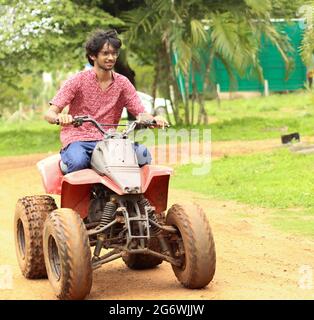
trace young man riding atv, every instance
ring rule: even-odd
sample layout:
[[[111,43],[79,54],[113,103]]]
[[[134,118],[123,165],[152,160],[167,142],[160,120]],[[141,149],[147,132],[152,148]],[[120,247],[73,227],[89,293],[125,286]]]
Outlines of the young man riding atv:
[[[17,259],[22,273],[27,279],[48,278],[58,298],[63,299],[83,299],[90,293],[92,285],[92,271],[111,261],[121,258],[130,269],[142,269],[153,268],[165,261],[170,263],[177,279],[186,287],[193,289],[205,287],[213,278],[216,265],[215,243],[206,215],[199,206],[174,204],[167,210],[169,180],[173,168],[150,165],[150,155],[144,146],[137,146],[127,137],[138,126],[148,127],[165,125],[165,120],[150,116],[151,120],[141,118],[131,123],[123,132],[106,130],[112,126],[117,127],[124,105],[137,117],[144,109],[134,88],[126,78],[112,71],[121,43],[114,31],[96,33],[86,45],[88,59],[95,67],[91,70],[80,72],[65,83],[52,101],[46,119],[51,123],[62,124],[61,137],[63,148],[60,155],[53,155],[38,162],[37,166],[41,174],[46,194],[28,196],[19,199],[16,206],[14,221],[14,229]],[[47,194],[60,195],[60,208],[58,208],[54,198]],[[61,110],[69,104],[69,114],[62,114]]]
[[[115,30],[107,31],[96,31],[86,43],[86,57],[93,68],[88,70],[82,71],[73,76],[65,82],[56,95],[50,102],[50,107],[44,118],[51,124],[59,123],[62,127],[60,138],[62,143],[61,157],[62,161],[60,165],[64,174],[90,167],[91,154],[96,145],[102,138],[101,133],[91,124],[87,124],[79,128],[75,128],[71,125],[75,116],[88,114],[97,121],[108,124],[118,124],[124,107],[136,117],[140,114],[144,112],[144,107],[133,86],[129,80],[124,76],[113,71],[119,52],[122,43]],[[149,152],[143,145],[133,144],[138,158],[139,165],[149,164],[152,160]],[[160,127],[168,123],[163,118],[150,116]],[[65,106],[70,106],[67,114],[61,113]]]

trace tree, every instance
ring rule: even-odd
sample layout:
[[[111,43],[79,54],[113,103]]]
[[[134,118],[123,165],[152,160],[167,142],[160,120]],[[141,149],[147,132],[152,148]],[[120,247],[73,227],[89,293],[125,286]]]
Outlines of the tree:
[[[297,18],[299,17],[300,9],[303,6],[309,1],[307,0],[296,0],[292,1],[288,0],[272,0],[272,7],[271,16],[274,18],[287,18],[285,19]]]
[[[88,7],[83,4],[79,4],[69,0],[57,1],[59,0],[0,0],[0,44],[1,48],[0,55],[0,80],[2,84],[6,83],[11,89],[5,91],[1,90],[0,101],[5,100],[5,92],[11,92],[14,87],[16,91],[24,89],[20,85],[22,76],[31,74],[38,77],[38,72],[45,71],[65,69],[71,71],[83,68],[86,62],[84,54],[84,45],[87,33],[98,28],[106,28],[119,27],[123,26],[123,22],[119,19],[112,16],[108,13],[96,7]]]
[[[303,20],[304,32],[304,36],[302,40],[301,49],[301,55],[304,62],[307,67],[313,69],[314,61],[314,25],[314,1],[307,1],[305,5],[299,10],[299,15]]]
[[[106,28],[118,26],[122,26],[123,22],[107,13],[94,7],[88,7],[84,5],[79,5],[69,0],[58,1],[56,0],[39,0],[9,1],[5,0],[0,8],[2,12],[0,22],[1,31],[0,44],[2,49],[0,57],[1,61],[10,62],[14,65],[25,69],[25,58],[29,59],[28,62],[33,66],[37,65],[37,62],[42,62],[46,68],[53,68],[64,65],[70,68],[80,66],[85,59],[83,45],[86,38],[86,34],[97,28]]]
[[[16,76],[46,70],[66,69],[68,70],[81,69],[85,61],[83,45],[88,32],[97,28],[115,28],[122,33],[122,39],[129,51],[134,51],[143,63],[153,65],[155,77],[152,94],[156,96],[157,89],[173,102],[173,112],[177,123],[183,122],[189,124],[194,122],[194,101],[198,101],[200,108],[196,119],[198,123],[207,123],[207,115],[204,106],[204,94],[195,87],[195,71],[202,69],[204,76],[204,91],[213,86],[212,79],[212,63],[215,57],[219,57],[224,64],[232,80],[235,71],[241,74],[248,71],[256,74],[261,80],[263,76],[258,57],[262,36],[266,35],[277,47],[288,66],[289,60],[287,56],[289,49],[288,41],[275,28],[271,22],[271,17],[290,17],[304,1],[297,0],[292,3],[287,0],[260,1],[256,0],[132,0],[50,0],[0,0],[0,43],[1,47],[0,58],[0,81],[14,88],[19,82]],[[177,80],[179,74],[183,74],[185,90],[179,90]],[[173,60],[178,60],[174,67]],[[124,66],[128,66],[126,58]],[[192,93],[188,90],[191,85]]]
[[[168,82],[173,86],[177,87],[175,76],[182,72],[185,79],[185,88],[182,92],[182,98],[178,101],[181,96],[177,93],[174,108],[174,115],[177,122],[181,122],[181,106],[183,101],[184,115],[184,123],[191,124],[193,117],[191,106],[196,96],[200,106],[199,111],[198,122],[207,124],[207,116],[204,106],[204,97],[192,84],[192,96],[189,90],[189,81],[191,66],[195,69],[203,68],[205,63],[205,73],[204,82],[207,87],[210,83],[210,74],[214,57],[219,57],[225,66],[232,80],[234,71],[243,74],[248,71],[256,74],[262,81],[263,75],[258,55],[261,44],[262,37],[266,36],[278,49],[287,65],[290,65],[287,53],[290,49],[288,39],[277,31],[271,20],[271,14],[273,9],[271,1],[245,0],[228,0],[222,1],[188,0],[184,1],[174,0],[145,0],[145,5],[126,14],[122,18],[129,28],[127,37],[131,45],[137,42],[139,38],[145,38],[146,43],[152,44],[156,52],[161,52],[168,69]],[[208,54],[205,61],[202,55],[202,49],[207,50]],[[177,57],[177,63],[174,68],[171,60]],[[277,9],[281,2],[277,0]],[[156,64],[159,58],[155,54]],[[192,83],[196,82],[193,75]]]

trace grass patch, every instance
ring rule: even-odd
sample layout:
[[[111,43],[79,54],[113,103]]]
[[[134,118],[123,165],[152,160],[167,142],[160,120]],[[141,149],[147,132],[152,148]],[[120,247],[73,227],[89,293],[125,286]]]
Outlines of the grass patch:
[[[229,157],[223,158],[212,162],[211,169],[208,174],[199,176],[193,175],[194,164],[184,165],[176,168],[175,175],[171,181],[171,187],[177,189],[197,191],[206,195],[220,199],[234,200],[259,207],[272,208],[278,209],[278,215],[271,218],[275,226],[282,224],[283,229],[295,228],[296,232],[303,229],[300,226],[304,225],[304,233],[308,234],[308,230],[311,230],[314,237],[314,155],[302,155],[294,154],[284,149],[273,153],[255,154],[245,156]],[[293,218],[284,216],[290,209],[294,214]],[[297,221],[295,227],[293,221]],[[299,219],[294,219],[296,215]],[[296,212],[293,208],[297,208]]]
[[[20,123],[9,124],[5,123],[0,126],[0,156],[8,156],[28,154],[50,152],[48,151],[57,152],[60,148],[61,144],[59,138],[59,127],[51,125],[42,120],[26,121]]]
[[[176,174],[171,185],[175,188],[191,190],[197,190],[202,193],[215,196],[224,199],[237,200],[244,203],[253,204],[261,207],[278,208],[286,208],[297,207],[314,208],[314,155],[296,155],[285,149],[272,153],[268,153],[254,154],[245,156],[227,157],[212,162],[211,169],[209,173],[205,175],[192,175],[195,166],[191,164],[181,166],[176,169]]]
[[[314,116],[312,117],[284,118],[280,119],[267,119],[259,117],[233,118],[235,119],[214,123],[210,126],[212,131],[212,137],[213,141],[230,140],[260,140],[274,138],[278,138],[280,142],[281,135],[298,131],[301,135],[301,137],[305,135],[312,135],[314,132]]]
[[[20,131],[6,132],[0,134],[1,139],[0,150],[0,156],[8,156],[28,154],[51,152],[49,151],[57,152],[60,148],[59,133],[54,130],[48,130],[39,132],[27,130],[18,130]]]
[[[234,118],[253,117],[257,115],[261,117],[275,119],[289,117],[293,118],[307,114],[313,114],[313,109],[314,97],[312,91],[300,91],[286,94],[272,94],[267,97],[259,97],[225,100],[221,100],[220,105],[215,100],[207,101],[205,106],[209,115],[216,118],[220,121],[227,120]]]
[[[267,220],[274,226],[279,229],[289,233],[300,234],[310,237],[314,238],[314,216],[312,211],[306,210],[298,210],[297,212],[293,211],[285,210],[278,210],[273,213]]]
[[[313,135],[314,131],[314,113],[313,109],[314,99],[314,94],[310,91],[300,91],[287,94],[276,94],[265,97],[257,97],[244,99],[222,100],[219,106],[216,101],[206,101],[206,108],[210,117],[213,140],[255,140],[271,138],[279,138],[283,134],[290,133],[297,130],[302,136],[307,135]]]

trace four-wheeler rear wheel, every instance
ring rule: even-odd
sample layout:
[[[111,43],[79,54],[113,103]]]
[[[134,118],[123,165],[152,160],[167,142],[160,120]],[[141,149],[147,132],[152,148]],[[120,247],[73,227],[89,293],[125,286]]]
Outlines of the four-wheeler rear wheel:
[[[47,274],[44,262],[43,245],[42,237],[44,221],[49,213],[57,208],[54,200],[51,196],[41,195],[39,196],[27,196],[19,199],[16,205],[14,221],[14,229],[15,243],[17,258],[22,273],[25,277],[30,279],[43,278],[47,277]]]
[[[190,205],[184,207],[177,204],[174,204],[168,211],[166,218],[167,225],[171,225],[178,229],[179,233],[179,239],[176,241],[172,241],[172,245],[174,253],[182,256],[182,264],[180,267],[172,265],[173,270],[178,280],[187,288],[201,288],[206,286],[213,278],[215,271],[216,263],[215,244],[211,229],[204,213],[200,208]]]
[[[123,256],[123,260],[127,266],[131,269],[138,270],[148,269],[153,268],[162,263],[163,260],[155,256],[147,254],[130,254],[126,256]],[[160,248],[159,241],[157,238],[151,238],[148,244],[148,248],[154,251],[159,252],[160,252]]]
[[[45,263],[49,280],[58,298],[70,300],[79,299],[84,299],[90,292],[92,284],[92,273],[91,254],[89,241],[85,226],[81,218],[76,212],[71,209],[62,208],[55,210],[49,214],[44,225],[43,240]]]

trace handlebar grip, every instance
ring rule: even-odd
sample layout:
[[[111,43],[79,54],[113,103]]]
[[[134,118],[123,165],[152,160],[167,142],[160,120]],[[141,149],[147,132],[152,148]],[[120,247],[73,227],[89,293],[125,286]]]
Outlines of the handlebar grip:
[[[154,119],[153,121],[149,120],[144,120],[146,121],[141,121],[136,123],[136,128],[138,129],[142,129],[154,126],[156,123],[156,122]]]
[[[68,124],[72,124],[74,127],[78,127],[80,126],[85,122],[92,122],[90,118],[87,116],[78,116],[73,118],[71,123]],[[56,125],[60,125],[60,122],[58,118],[54,120]]]
[[[152,126],[156,126],[157,125],[157,121],[155,120],[149,120],[144,124],[148,127]],[[166,128],[168,128],[171,126],[168,124],[164,124],[165,129]]]
[[[146,120],[144,121],[138,122],[136,128],[139,129],[152,127],[156,127],[157,125],[157,121],[155,120]],[[169,124],[165,124],[164,126],[165,128],[169,128],[170,126]]]

